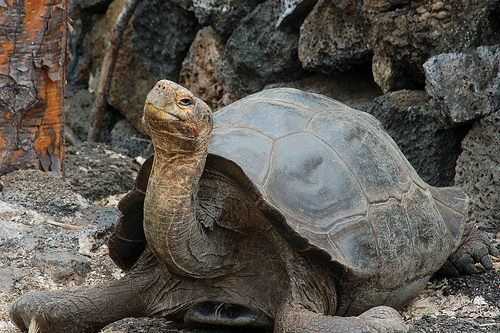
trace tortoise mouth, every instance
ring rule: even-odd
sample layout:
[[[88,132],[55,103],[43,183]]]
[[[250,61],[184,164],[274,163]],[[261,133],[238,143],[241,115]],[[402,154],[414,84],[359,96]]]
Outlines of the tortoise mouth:
[[[147,103],[145,107],[144,114],[145,117],[153,121],[158,122],[179,121],[183,121],[187,122],[186,120],[181,117],[173,111],[164,109],[157,108],[153,103]]]
[[[144,122],[149,124],[149,127],[165,130],[170,133],[185,136],[192,139],[198,137],[198,131],[196,125],[184,118],[173,110],[161,109],[156,107],[151,103],[146,103],[144,111],[143,120]]]

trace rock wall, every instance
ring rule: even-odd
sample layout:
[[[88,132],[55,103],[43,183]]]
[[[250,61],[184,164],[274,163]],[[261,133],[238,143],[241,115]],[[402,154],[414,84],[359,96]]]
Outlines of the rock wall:
[[[166,78],[181,83],[193,91],[216,110],[240,98],[268,87],[289,86],[325,94],[377,116],[425,180],[431,184],[440,186],[457,184],[464,187],[471,197],[472,209],[471,218],[484,220],[487,224],[500,226],[499,216],[492,193],[500,193],[500,185],[494,181],[485,181],[485,177],[496,179],[493,170],[498,164],[494,154],[484,152],[491,149],[487,140],[498,140],[499,124],[491,118],[500,111],[499,87],[500,1],[430,0],[426,1],[390,0],[142,0],[124,37],[124,44],[116,70],[109,102],[141,131],[140,120],[143,100],[155,80]],[[72,72],[79,67],[79,75],[67,75],[75,82],[79,80],[92,89],[102,54],[102,42],[119,12],[124,0],[70,0],[70,14],[76,23],[75,34],[70,41],[70,47],[78,55],[71,64]],[[477,189],[478,184],[484,184],[489,190]],[[77,47],[83,40],[85,47]],[[459,155],[456,174],[454,170]]]

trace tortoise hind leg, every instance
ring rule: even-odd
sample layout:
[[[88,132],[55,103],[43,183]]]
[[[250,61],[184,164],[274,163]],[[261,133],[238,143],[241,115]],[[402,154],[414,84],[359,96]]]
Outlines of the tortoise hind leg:
[[[286,306],[280,313],[280,315],[276,318],[275,333],[281,333],[290,332],[301,333],[305,332],[316,333],[322,332],[327,333],[360,332],[381,332],[404,333],[412,331],[410,326],[406,325],[399,313],[395,309],[384,306],[378,306],[366,311],[360,315],[355,317],[341,317],[318,314],[301,307]]]
[[[12,320],[22,331],[26,331],[34,319],[39,333],[48,332],[54,333],[63,332],[97,332],[106,325],[120,319],[127,317],[152,316],[154,311],[163,308],[158,299],[163,292],[173,289],[175,284],[165,270],[147,248],[135,267],[119,280],[91,287],[85,287],[71,288],[55,291],[32,292],[25,295],[12,304],[10,314]]]

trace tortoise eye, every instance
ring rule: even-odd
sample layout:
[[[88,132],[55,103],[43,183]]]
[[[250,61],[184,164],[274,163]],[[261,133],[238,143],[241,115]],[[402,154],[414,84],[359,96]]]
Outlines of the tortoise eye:
[[[191,99],[187,98],[182,98],[184,99],[179,100],[179,104],[183,105],[184,106],[188,106],[193,104],[193,101]]]

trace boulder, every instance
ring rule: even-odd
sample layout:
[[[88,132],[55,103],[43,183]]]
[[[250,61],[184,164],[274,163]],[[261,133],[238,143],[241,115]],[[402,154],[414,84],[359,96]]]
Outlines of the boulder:
[[[67,83],[66,87],[85,87],[88,82],[88,74],[84,79],[80,75],[80,71],[79,67],[82,61],[85,62],[86,57],[85,53],[84,42],[86,34],[90,31],[97,17],[105,14],[108,7],[112,0],[74,0],[67,2],[68,23],[71,28],[68,32],[67,41],[69,55],[66,60],[67,61],[66,68],[67,66],[66,77]]]
[[[269,0],[259,5],[247,16],[242,20],[227,42],[225,53],[216,65],[216,76],[223,84],[225,89],[239,98],[261,90],[267,84],[282,81],[290,81],[300,77],[303,72],[297,53],[298,49],[299,32],[289,25],[278,29],[276,25],[279,15],[280,6],[275,0]]]
[[[171,0],[171,2],[183,9],[187,11],[191,11],[192,12],[194,10],[193,5],[193,0]]]
[[[108,103],[118,110],[144,134],[144,130],[141,119],[145,98],[155,82],[152,76],[142,69],[136,50],[132,43],[132,24],[130,21],[124,33],[123,38],[117,57],[108,97]],[[89,89],[92,93],[96,90],[98,83],[101,69],[101,65],[108,43],[108,36],[112,29],[123,7],[125,0],[116,0],[109,7],[105,15],[101,17],[95,23],[92,29],[85,39],[85,48],[87,56],[87,60],[80,66],[82,71],[81,77],[89,76]]]
[[[457,161],[455,181],[457,185],[461,187],[469,194],[470,200],[470,207],[469,214],[471,219],[477,222],[481,222],[498,230],[500,229],[500,111],[497,111],[475,123],[464,139],[462,145],[462,152]]]
[[[491,45],[499,42],[500,35],[497,30],[500,23],[500,2],[493,3],[481,0],[472,0],[468,1],[456,0],[445,1],[439,0],[434,0],[423,2],[415,2],[395,0],[374,0],[364,2],[363,9],[370,26],[370,43],[374,51],[373,66],[374,79],[384,92],[393,91],[412,86],[423,87],[424,83],[424,75],[422,64],[430,57],[441,53],[458,52],[483,45]]]
[[[183,61],[196,34],[199,29],[198,23],[194,13],[187,11],[171,2],[162,0],[151,0],[140,2],[136,9],[133,24],[134,32],[133,43],[138,54],[142,67],[153,77],[155,82],[162,79],[168,79],[177,82]],[[143,103],[147,92],[142,97],[141,103]],[[148,92],[152,87],[150,85]]]
[[[226,39],[230,36],[232,32],[236,27],[241,19],[249,14],[258,4],[263,2],[265,0],[193,0],[193,10],[196,17],[203,26],[210,25],[214,30],[217,33]]]
[[[425,91],[417,90],[403,90],[392,92],[376,98],[365,110],[379,119],[383,126],[424,181],[433,186],[453,186],[455,173],[455,163],[460,152],[460,144],[468,128],[457,128],[445,130],[440,129],[438,122],[428,114],[429,98]]]
[[[226,91],[221,82],[215,77],[215,66],[225,49],[225,44],[222,38],[209,26],[200,30],[194,40],[191,46],[188,54],[184,61],[180,76],[179,83],[193,92],[196,96],[204,101],[215,111],[235,101],[237,98]]]
[[[443,126],[448,127],[476,120],[495,111],[500,110],[500,44],[492,46],[484,46],[467,52],[441,54],[431,58],[424,63],[424,68],[426,76],[426,90],[432,98],[430,110],[436,118],[440,120]]]
[[[94,96],[85,88],[80,89],[67,87],[65,95],[65,111],[66,135],[68,135],[68,128],[70,128],[79,140],[87,140],[90,115],[94,100]],[[100,134],[99,141],[106,142],[110,140],[110,130],[118,120],[118,118],[124,118],[116,109],[108,106],[107,111],[103,115]]]
[[[363,6],[365,11],[369,13],[374,13],[388,11],[392,8],[393,9],[397,9],[410,2],[409,0],[363,0]]]
[[[369,28],[363,16],[362,9],[357,0],[320,0],[304,21],[300,29],[300,36],[298,53],[300,61],[305,69],[328,74],[346,70],[353,65],[366,63],[370,62],[373,54],[369,42]]]
[[[108,103],[115,108],[131,122],[141,133],[145,134],[146,132],[142,124],[142,118],[145,98],[155,83],[153,76],[148,73],[142,68],[138,57],[137,52],[132,43],[132,39],[133,31],[130,22],[123,36],[123,41],[119,51],[117,61],[115,67],[108,97]]]
[[[314,7],[318,0],[281,0],[280,12],[279,17],[277,22],[277,26],[286,25],[296,23],[300,26],[304,19],[311,10]]]
[[[361,109],[372,102],[373,99],[383,94],[379,87],[374,83],[371,71],[371,67],[365,65],[348,70],[334,75],[318,74],[312,75],[299,80],[288,82],[283,82],[266,85],[265,89],[281,87],[288,87],[298,89],[331,97],[355,109]]]

